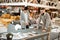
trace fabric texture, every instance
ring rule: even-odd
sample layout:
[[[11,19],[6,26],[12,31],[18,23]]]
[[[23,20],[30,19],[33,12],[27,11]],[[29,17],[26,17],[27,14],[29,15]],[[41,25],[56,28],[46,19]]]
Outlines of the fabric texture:
[[[51,26],[51,22],[50,15],[48,13],[44,13],[43,17],[41,14],[39,20],[39,25],[42,19],[43,22],[43,27],[47,27],[46,28],[50,26]]]

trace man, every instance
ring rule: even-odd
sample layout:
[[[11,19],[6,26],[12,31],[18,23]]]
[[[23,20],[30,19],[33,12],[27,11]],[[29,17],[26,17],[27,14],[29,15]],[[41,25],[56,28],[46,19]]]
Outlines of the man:
[[[47,13],[46,13],[44,8],[43,7],[40,11],[40,13],[39,24],[41,22],[43,24],[42,27],[42,31],[50,31],[51,22],[50,15]]]

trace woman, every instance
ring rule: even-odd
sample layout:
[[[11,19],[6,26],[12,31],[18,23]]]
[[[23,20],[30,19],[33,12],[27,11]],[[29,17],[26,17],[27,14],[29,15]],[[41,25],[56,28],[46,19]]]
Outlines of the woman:
[[[22,12],[22,9],[21,11],[21,15],[20,13],[21,19],[21,26],[24,28],[29,25],[29,11],[27,9],[29,8],[25,7]]]

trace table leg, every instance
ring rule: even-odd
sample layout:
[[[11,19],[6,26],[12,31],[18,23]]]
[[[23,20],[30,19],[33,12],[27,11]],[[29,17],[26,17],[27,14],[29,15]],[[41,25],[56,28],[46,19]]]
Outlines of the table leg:
[[[60,32],[59,31],[58,40],[59,40],[60,36]]]
[[[44,40],[44,37],[41,37],[42,40]]]
[[[47,36],[47,40],[50,40],[50,32]]]
[[[58,36],[58,40],[59,40],[59,34]]]

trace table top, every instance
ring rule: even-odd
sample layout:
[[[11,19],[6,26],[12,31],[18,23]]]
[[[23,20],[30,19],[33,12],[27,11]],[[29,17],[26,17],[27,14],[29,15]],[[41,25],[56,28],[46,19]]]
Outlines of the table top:
[[[13,39],[23,39],[28,38],[28,39],[36,36],[40,36],[45,35],[50,33],[46,32],[41,32],[40,29],[39,30],[31,31],[33,32],[22,33],[18,32],[20,33],[12,33],[13,35]],[[0,38],[6,39],[6,34],[8,33],[3,33],[2,37]]]

